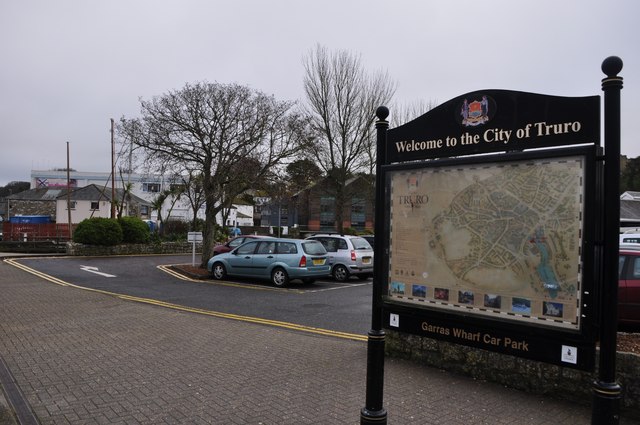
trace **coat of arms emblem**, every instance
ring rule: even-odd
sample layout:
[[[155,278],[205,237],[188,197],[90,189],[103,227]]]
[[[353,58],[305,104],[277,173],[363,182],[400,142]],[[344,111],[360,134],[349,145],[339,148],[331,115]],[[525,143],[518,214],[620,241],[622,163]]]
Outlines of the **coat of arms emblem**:
[[[483,95],[480,99],[474,99],[470,100],[465,97],[460,110],[460,114],[462,117],[461,125],[468,127],[477,126],[486,123],[491,118],[489,117],[490,111],[490,102],[487,96]]]

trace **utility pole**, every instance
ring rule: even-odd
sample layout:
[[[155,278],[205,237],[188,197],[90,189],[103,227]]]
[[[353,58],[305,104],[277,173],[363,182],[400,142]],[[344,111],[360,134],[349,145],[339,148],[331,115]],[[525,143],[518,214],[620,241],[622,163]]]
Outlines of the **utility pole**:
[[[69,239],[72,240],[73,231],[72,226],[71,200],[70,173],[70,163],[69,146],[69,142],[66,142],[67,148],[67,164],[66,168],[67,172],[67,201],[68,221],[69,235]]]
[[[112,185],[111,204],[111,217],[112,219],[116,218],[116,206],[115,201],[116,203],[115,194],[115,156],[114,133],[114,120],[115,119],[111,118],[111,169]]]

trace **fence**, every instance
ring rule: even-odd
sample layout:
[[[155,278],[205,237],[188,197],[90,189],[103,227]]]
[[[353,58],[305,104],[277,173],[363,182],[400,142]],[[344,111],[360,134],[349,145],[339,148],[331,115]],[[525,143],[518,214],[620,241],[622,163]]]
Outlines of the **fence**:
[[[2,227],[3,232],[2,239],[5,241],[39,241],[46,240],[65,241],[69,240],[69,225],[65,223],[17,223],[3,222]]]

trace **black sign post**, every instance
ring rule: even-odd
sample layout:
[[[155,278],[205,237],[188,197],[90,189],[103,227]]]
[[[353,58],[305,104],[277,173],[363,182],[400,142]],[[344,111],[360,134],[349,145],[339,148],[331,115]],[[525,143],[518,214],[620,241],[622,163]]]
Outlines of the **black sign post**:
[[[602,89],[604,93],[604,127],[605,149],[604,195],[605,215],[603,247],[604,266],[603,270],[602,311],[600,349],[599,375],[593,386],[592,424],[614,425],[619,423],[619,405],[621,397],[621,388],[616,382],[617,316],[618,286],[618,270],[620,211],[619,188],[620,156],[620,94],[623,84],[623,78],[617,75],[622,69],[623,63],[619,57],[610,57],[603,61],[602,71],[608,76],[602,80]]]
[[[385,333],[382,327],[383,321],[381,304],[384,288],[386,281],[383,276],[384,271],[385,243],[376,243],[374,249],[374,258],[378,259],[374,263],[372,306],[372,327],[368,334],[367,370],[366,387],[366,405],[361,411],[361,425],[387,424],[387,413],[383,406],[384,364]],[[389,124],[386,120],[389,114],[388,108],[381,106],[375,111],[378,119],[376,123],[377,137],[377,145],[375,193],[375,234],[382,236],[385,228],[385,215],[382,207],[384,203],[385,189],[382,167],[386,162],[386,135]]]

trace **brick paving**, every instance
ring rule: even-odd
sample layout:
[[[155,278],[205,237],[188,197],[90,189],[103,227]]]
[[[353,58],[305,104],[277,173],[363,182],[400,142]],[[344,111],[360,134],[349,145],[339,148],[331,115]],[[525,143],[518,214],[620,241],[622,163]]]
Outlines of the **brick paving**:
[[[0,354],[41,424],[265,424],[359,424],[359,411],[364,405],[366,365],[366,343],[316,335],[184,312],[122,300],[115,297],[54,284],[0,262]],[[385,366],[385,401],[389,424],[589,424],[591,413],[589,407],[537,396],[398,360],[387,359]],[[640,424],[624,417],[621,424]]]

